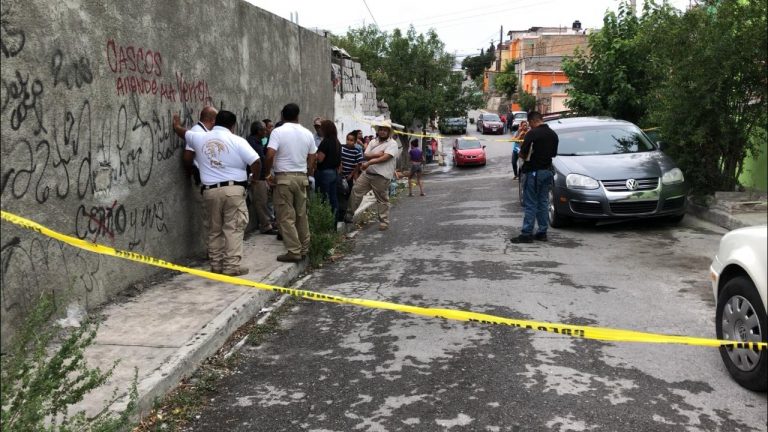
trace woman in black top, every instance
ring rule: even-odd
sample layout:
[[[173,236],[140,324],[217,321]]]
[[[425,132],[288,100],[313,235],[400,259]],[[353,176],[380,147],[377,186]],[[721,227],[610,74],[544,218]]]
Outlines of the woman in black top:
[[[333,121],[327,120],[323,120],[320,126],[320,131],[323,138],[319,145],[316,156],[317,162],[317,169],[315,175],[317,185],[316,189],[327,199],[333,211],[335,216],[337,216],[338,210],[337,184],[338,180],[338,175],[341,165],[341,145],[338,139],[337,133],[337,129]]]

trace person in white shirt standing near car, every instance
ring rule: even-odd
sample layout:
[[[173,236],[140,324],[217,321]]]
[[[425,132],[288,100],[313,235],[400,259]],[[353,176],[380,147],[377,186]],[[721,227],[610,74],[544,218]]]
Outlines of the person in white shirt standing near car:
[[[352,190],[349,207],[345,217],[346,223],[352,223],[354,214],[366,193],[372,190],[376,199],[378,215],[380,224],[379,231],[387,230],[389,226],[389,193],[390,181],[395,175],[397,157],[400,151],[397,143],[393,138],[392,124],[388,119],[377,124],[377,137],[370,142],[364,153],[365,162],[361,166],[363,173],[358,179]]]
[[[278,229],[283,238],[287,252],[276,257],[279,262],[299,262],[309,253],[310,241],[309,222],[307,212],[307,187],[315,188],[313,173],[317,148],[313,135],[310,131],[299,124],[299,106],[294,103],[289,103],[283,107],[281,114],[284,123],[279,128],[275,128],[270,136],[267,151],[265,173],[275,172],[267,177],[269,183],[275,185],[274,200]]]
[[[212,272],[233,276],[248,274],[248,269],[240,266],[242,257],[244,233],[249,218],[245,198],[248,182],[248,173],[245,166],[250,166],[252,172],[259,172],[261,163],[258,156],[245,139],[234,134],[236,123],[236,115],[228,111],[221,111],[216,115],[214,128],[208,132],[195,132],[182,127],[179,115],[175,114],[173,118],[173,128],[177,135],[185,139],[189,150],[185,149],[184,156],[185,161],[195,160],[200,170],[202,195],[207,207],[209,227],[208,232],[208,251]]]

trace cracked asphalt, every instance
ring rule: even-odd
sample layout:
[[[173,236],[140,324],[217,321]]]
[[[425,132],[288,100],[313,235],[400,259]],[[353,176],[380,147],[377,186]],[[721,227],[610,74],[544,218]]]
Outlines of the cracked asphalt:
[[[598,342],[512,328],[449,321],[350,306],[300,301],[281,319],[279,332],[259,347],[245,347],[237,369],[219,383],[214,398],[189,430],[204,431],[652,431],[704,430],[742,431],[767,430],[766,396],[743,389],[730,379],[715,348]],[[347,257],[314,273],[302,288],[341,295],[435,307],[463,309],[517,318],[707,337],[714,337],[714,306],[707,271],[723,230],[690,217],[678,225],[655,221],[598,226],[581,223],[566,229],[550,229],[550,242],[512,246],[506,238],[516,235],[523,220],[515,183],[511,179],[507,144],[488,140],[489,164],[485,168],[457,169],[449,166],[425,178],[426,197],[403,197],[391,211],[392,229],[381,234],[374,223],[357,236],[354,249]]]

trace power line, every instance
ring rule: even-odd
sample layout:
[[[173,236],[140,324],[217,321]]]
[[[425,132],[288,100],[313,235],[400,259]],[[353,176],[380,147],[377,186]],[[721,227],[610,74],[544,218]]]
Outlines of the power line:
[[[375,17],[371,11],[371,10],[368,5],[366,0],[363,0],[363,2],[365,6],[373,20],[375,25],[378,27],[379,27]]]

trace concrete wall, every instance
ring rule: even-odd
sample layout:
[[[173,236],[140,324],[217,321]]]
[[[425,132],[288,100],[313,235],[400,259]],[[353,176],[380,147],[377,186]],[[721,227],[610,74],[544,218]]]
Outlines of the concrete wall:
[[[380,111],[378,104],[377,90],[373,83],[368,80],[366,72],[362,70],[360,64],[351,60],[337,57],[333,59],[334,91],[334,101],[335,121],[339,135],[339,139],[343,143],[347,133],[356,130],[362,130],[364,135],[375,135],[370,123],[370,118],[384,115],[389,118],[389,113]],[[370,117],[366,121],[364,117]]]
[[[171,114],[179,111],[189,126],[207,102],[236,112],[241,133],[246,132],[251,121],[268,117],[275,119],[285,102],[299,102],[305,126],[317,115],[333,118],[333,92],[329,43],[325,38],[239,0],[185,1],[70,0],[59,2],[37,0],[2,0],[0,131],[2,208],[32,219],[61,232],[81,238],[174,261],[203,256],[198,209],[199,192],[184,175],[182,165],[183,142],[172,133]],[[2,222],[0,241],[2,249],[2,277],[0,282],[3,341],[21,320],[33,300],[43,291],[53,292],[61,300],[66,294],[90,308],[104,302],[124,288],[157,272],[155,268],[83,252]]]

